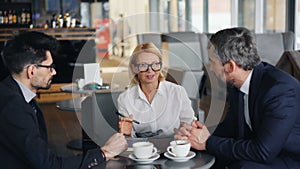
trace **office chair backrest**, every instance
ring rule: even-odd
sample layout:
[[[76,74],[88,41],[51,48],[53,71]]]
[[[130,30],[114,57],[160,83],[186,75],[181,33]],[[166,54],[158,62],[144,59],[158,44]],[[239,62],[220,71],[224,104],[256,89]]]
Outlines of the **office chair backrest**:
[[[172,33],[163,34],[162,37],[162,41],[163,49],[165,50],[167,57],[169,61],[169,67],[174,67],[181,68],[185,70],[202,70],[203,65],[202,67],[203,62],[202,55],[200,48],[200,44],[199,39],[197,34],[193,32],[174,32]]]
[[[169,63],[168,76],[167,74],[166,80],[174,82],[184,87],[189,97],[192,101],[192,105],[196,115],[198,114],[198,108],[199,110],[198,101],[200,96],[199,93],[199,87],[204,73],[202,69],[203,69],[203,65],[204,61],[200,47],[200,42],[198,34],[194,32],[171,32],[173,33],[162,34],[162,44],[168,59]]]
[[[138,44],[146,43],[147,42],[151,42],[159,49],[163,48],[162,47],[162,43],[161,34],[159,33],[144,33],[142,34],[137,34],[137,40]]]
[[[255,34],[255,35],[257,46],[258,53],[262,60],[267,62],[275,66],[276,64],[279,60],[281,56],[285,51],[289,51],[294,50],[294,34],[291,32],[284,32],[282,33],[269,33]]]
[[[121,92],[107,92],[103,93],[94,93],[90,96],[85,99],[82,103],[82,125],[84,130],[83,145],[87,142],[91,142],[91,141],[95,143],[99,146],[103,146],[109,137],[118,131],[118,122],[119,116],[116,114],[117,110],[117,98]]]

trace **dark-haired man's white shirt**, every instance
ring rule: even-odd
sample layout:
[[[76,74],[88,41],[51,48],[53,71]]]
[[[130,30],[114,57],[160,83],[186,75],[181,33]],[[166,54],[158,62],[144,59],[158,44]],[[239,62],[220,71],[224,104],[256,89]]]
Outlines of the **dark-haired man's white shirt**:
[[[36,95],[36,94],[29,89],[22,83],[15,79],[14,80],[16,81],[20,88],[24,97],[24,98],[28,104]]]

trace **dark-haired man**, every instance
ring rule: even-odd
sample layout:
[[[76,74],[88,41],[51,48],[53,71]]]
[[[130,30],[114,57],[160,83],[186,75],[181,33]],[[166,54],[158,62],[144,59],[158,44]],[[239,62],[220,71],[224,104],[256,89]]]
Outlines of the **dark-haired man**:
[[[3,51],[3,60],[11,75],[0,82],[0,164],[1,168],[10,169],[47,169],[63,169],[90,168],[99,164],[127,149],[127,143],[123,135],[119,133],[112,136],[102,148],[88,151],[84,157],[82,155],[66,158],[58,157],[49,149],[48,144],[47,131],[45,121],[42,112],[34,98],[38,89],[49,89],[53,76],[56,74],[51,53],[56,50],[57,44],[55,39],[49,36],[39,32],[27,32],[17,36],[11,40],[8,41]]]

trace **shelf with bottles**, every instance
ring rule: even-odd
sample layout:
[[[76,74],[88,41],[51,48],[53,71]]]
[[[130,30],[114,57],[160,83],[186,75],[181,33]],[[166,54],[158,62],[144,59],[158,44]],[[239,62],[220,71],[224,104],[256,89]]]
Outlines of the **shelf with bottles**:
[[[31,3],[2,3],[0,7],[0,28],[12,28],[16,27],[18,28],[22,27],[27,28],[32,24],[32,16]]]
[[[80,27],[78,20],[74,17],[71,16],[70,13],[66,12],[64,14],[58,13],[60,14],[53,14],[51,19],[49,23],[48,19],[47,22],[44,26],[44,28],[73,28]]]
[[[0,42],[6,41],[12,38],[13,36],[23,32],[30,31],[36,31],[43,32],[49,35],[54,37],[59,40],[85,40],[94,39],[96,35],[96,29],[94,28],[58,28],[60,29],[54,28],[46,28],[48,29],[42,28],[0,28]]]

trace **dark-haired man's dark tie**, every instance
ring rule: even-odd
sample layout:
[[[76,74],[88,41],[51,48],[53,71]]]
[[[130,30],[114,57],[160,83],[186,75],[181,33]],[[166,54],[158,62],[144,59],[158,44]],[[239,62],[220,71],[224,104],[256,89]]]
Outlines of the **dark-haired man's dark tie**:
[[[41,136],[46,140],[47,140],[47,130],[45,125],[45,121],[42,113],[38,105],[38,104],[35,99],[33,99],[29,102],[32,107],[32,108],[34,111],[36,119],[38,123]]]
[[[35,100],[36,99],[33,99],[29,102],[32,107],[33,111],[34,109],[35,115],[37,115],[37,111],[38,112],[36,104],[37,104]]]

